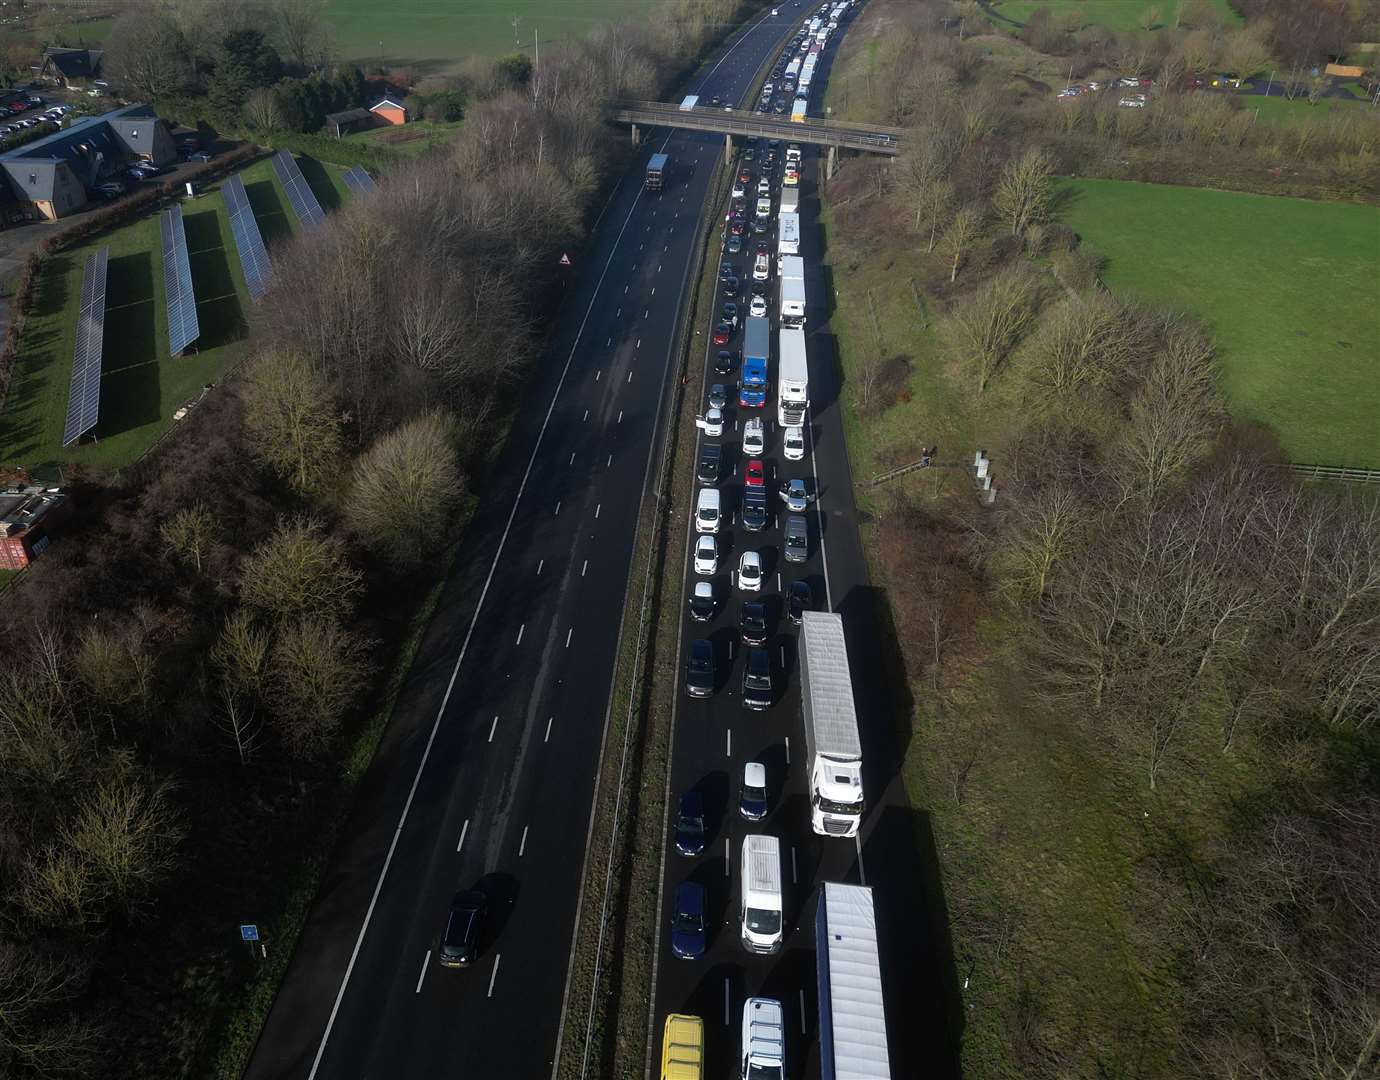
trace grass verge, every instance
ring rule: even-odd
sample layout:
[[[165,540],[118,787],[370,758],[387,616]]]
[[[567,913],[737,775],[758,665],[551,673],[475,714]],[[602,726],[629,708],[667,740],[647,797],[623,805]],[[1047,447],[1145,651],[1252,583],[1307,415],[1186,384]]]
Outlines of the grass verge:
[[[439,146],[444,146],[454,138],[454,134],[463,126],[463,122],[434,122],[422,120],[410,122],[406,125],[375,128],[350,134],[343,141],[347,143],[356,142],[383,147],[411,157],[418,156]]]
[[[1376,282],[1380,280],[1380,208],[1192,188],[1097,180],[1075,180],[1062,185],[1071,200],[1063,218],[1109,261],[1102,277],[1111,288],[1202,316],[1216,332],[1223,390],[1236,417],[1273,426],[1291,460],[1301,463],[1380,468],[1380,387],[1373,368],[1380,351],[1380,307],[1376,303]]]
[[[1047,11],[1055,25],[1069,25],[1076,29],[1096,25],[1115,30],[1145,30],[1145,15],[1150,16],[1148,29],[1157,30],[1173,26],[1178,0],[997,0],[991,6],[997,17],[997,24],[1009,28],[1011,21],[1023,25],[1039,10]],[[1227,0],[1211,0],[1213,11],[1226,26],[1241,25],[1241,16],[1231,8]]]

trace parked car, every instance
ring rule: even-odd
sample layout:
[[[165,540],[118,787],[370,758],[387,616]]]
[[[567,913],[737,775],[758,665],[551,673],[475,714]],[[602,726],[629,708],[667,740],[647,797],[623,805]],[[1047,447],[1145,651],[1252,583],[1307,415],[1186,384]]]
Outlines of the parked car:
[[[751,182],[753,175],[751,170],[745,167],[740,169],[737,178],[738,182],[746,185]]]
[[[763,571],[760,553],[753,551],[745,551],[740,558],[736,579],[737,588],[742,591],[757,592],[761,590]]]
[[[731,275],[723,280],[721,290],[723,296],[728,297],[735,297],[739,295],[740,291],[740,279],[735,275]]]
[[[723,415],[721,409],[711,407],[704,415],[696,417],[696,426],[711,438],[718,438],[722,436],[723,430]]]
[[[679,884],[676,888],[671,926],[671,945],[673,953],[677,958],[694,960],[703,957],[706,943],[705,890],[701,884],[686,881]]]
[[[763,489],[757,488],[745,488],[743,493],[741,507],[741,517],[742,523],[747,530],[753,532],[760,531],[766,527],[769,521],[769,511],[767,498]]]
[[[738,360],[738,352],[731,350],[721,350],[717,353],[714,365],[715,374],[724,375],[730,374],[735,370]]]
[[[697,537],[694,552],[694,572],[699,575],[714,575],[718,569],[718,551],[716,538],[712,535],[701,535]]]
[[[716,443],[705,443],[700,447],[697,465],[697,478],[700,484],[716,484],[720,477],[722,454],[722,447]]]
[[[785,427],[783,439],[785,459],[794,461],[803,460],[805,453],[805,443],[803,427],[798,426]]]
[[[687,693],[693,697],[709,697],[714,691],[715,669],[712,643],[706,639],[697,639],[692,644],[687,666]]]
[[[726,253],[731,255],[740,253],[743,248],[743,241],[742,237],[735,235],[731,235],[726,239],[725,248]]]
[[[765,486],[765,464],[759,459],[753,459],[746,463],[744,482],[747,487],[751,488],[755,487],[759,488]]]
[[[716,605],[712,584],[708,581],[696,582],[689,601],[689,606],[692,620],[698,622],[708,622],[714,617]]]
[[[751,821],[760,821],[767,815],[767,779],[765,766],[761,762],[750,761],[745,763],[740,791],[739,812],[742,817]]]
[[[722,383],[715,383],[711,385],[708,397],[708,402],[711,408],[716,408],[721,409],[726,408],[729,398],[727,387]]]
[[[487,904],[485,895],[477,890],[467,890],[455,894],[449,909],[447,923],[437,955],[437,961],[441,966],[451,968],[465,967],[472,963],[477,954],[479,934]]]
[[[721,523],[721,501],[720,492],[715,488],[701,488],[697,496],[695,525],[697,534],[718,534]]]
[[[712,336],[713,345],[726,345],[729,341],[732,335],[733,331],[731,324],[725,322],[721,322],[715,326]]]
[[[790,583],[787,599],[788,615],[794,625],[800,625],[803,611],[813,610],[813,601],[812,592],[808,583],[802,580],[797,580]]]
[[[700,855],[704,850],[706,842],[704,803],[701,793],[695,790],[688,790],[681,795],[679,803],[675,829],[675,848],[682,856],[693,857]]]
[[[743,679],[743,703],[748,709],[763,710],[771,707],[773,690],[770,658],[770,653],[765,648],[750,648],[747,653]]]

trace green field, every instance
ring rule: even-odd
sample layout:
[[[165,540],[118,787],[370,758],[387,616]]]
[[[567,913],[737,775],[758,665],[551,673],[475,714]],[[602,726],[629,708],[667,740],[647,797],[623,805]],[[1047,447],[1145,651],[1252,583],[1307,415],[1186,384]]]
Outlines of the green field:
[[[1380,208],[1119,181],[1079,180],[1062,184],[1071,199],[1063,216],[1089,246],[1109,259],[1104,279],[1113,290],[1177,306],[1205,318],[1216,335],[1224,389],[1235,417],[1269,423],[1278,433],[1289,460],[1302,463],[1380,468],[1380,247]]]
[[[454,139],[454,133],[463,126],[463,121],[453,123],[422,121],[412,121],[405,125],[381,127],[353,133],[346,136],[346,141],[359,141],[378,145],[411,156],[419,155],[437,146],[444,145]]]
[[[535,31],[541,42],[554,44],[568,37],[578,37],[596,24],[612,20],[640,18],[654,0],[414,0],[399,0],[389,5],[370,0],[327,0],[324,17],[334,28],[341,55],[364,62],[382,61],[388,67],[414,67],[421,73],[452,69],[468,54],[498,55],[515,51],[532,52]],[[515,32],[513,18],[520,20]]]
[[[1160,14],[1155,27],[1172,25],[1180,0],[998,0],[991,5],[998,15],[1023,25],[1037,9],[1048,10],[1056,20],[1070,13],[1082,15],[1082,25],[1099,25],[1118,30],[1140,29],[1142,12],[1154,6]],[[1232,10],[1226,0],[1213,0],[1213,4],[1226,22],[1238,25],[1241,21],[1240,16]]]
[[[1380,126],[1380,113],[1358,100],[1331,97],[1321,98],[1314,104],[1310,104],[1304,96],[1291,100],[1275,96],[1243,95],[1239,99],[1247,111],[1257,111],[1260,123],[1285,124],[1299,123],[1314,118],[1320,120],[1333,116],[1357,116]]]
[[[217,379],[244,351],[249,300],[223,202],[218,190],[182,207],[201,334],[196,352],[184,357],[169,357],[159,223],[155,214],[113,230],[87,244],[55,255],[45,272],[21,339],[18,364],[0,422],[0,464],[27,466],[38,478],[51,479],[64,464],[113,469],[137,459],[173,422],[174,411],[197,398],[203,385]],[[84,264],[91,251],[109,246],[102,384],[97,441],[61,448]],[[261,161],[241,173],[268,250],[294,230],[288,203],[268,161]],[[303,171],[325,209],[339,206],[346,196],[338,170],[301,158]]]

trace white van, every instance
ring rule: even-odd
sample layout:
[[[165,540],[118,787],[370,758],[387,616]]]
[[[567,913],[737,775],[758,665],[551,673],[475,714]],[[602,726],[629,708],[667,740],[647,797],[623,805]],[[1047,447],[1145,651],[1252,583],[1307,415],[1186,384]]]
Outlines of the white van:
[[[741,941],[749,952],[768,954],[780,951],[784,938],[783,898],[780,849],[779,840],[775,836],[749,834],[743,838],[741,860]]]
[[[698,494],[695,521],[696,532],[702,534],[717,534],[720,528],[721,510],[720,491],[716,488],[702,488]]]
[[[784,1080],[786,1074],[784,1009],[779,1000],[763,997],[751,997],[744,1004],[741,1029],[740,1080]]]

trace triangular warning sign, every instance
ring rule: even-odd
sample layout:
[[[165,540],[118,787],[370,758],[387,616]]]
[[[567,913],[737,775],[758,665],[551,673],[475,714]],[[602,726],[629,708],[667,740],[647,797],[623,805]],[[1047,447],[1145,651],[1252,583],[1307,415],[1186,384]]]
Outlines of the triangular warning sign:
[[[568,267],[572,265],[572,261],[568,254],[563,253],[560,258],[559,265]]]

